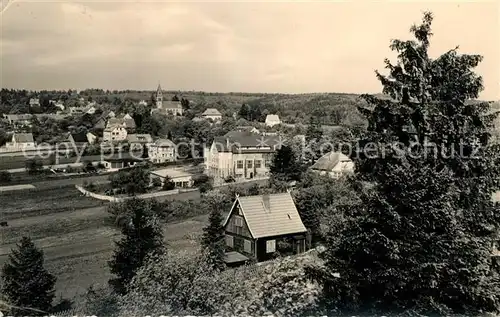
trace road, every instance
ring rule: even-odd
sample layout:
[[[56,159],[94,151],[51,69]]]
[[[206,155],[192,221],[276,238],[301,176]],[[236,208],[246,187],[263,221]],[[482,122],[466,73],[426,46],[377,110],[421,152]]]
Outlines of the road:
[[[50,165],[46,165],[42,167],[45,169],[51,168],[56,169],[63,169],[68,167],[69,166],[76,168],[74,167],[79,167],[83,166],[83,163],[69,163],[71,164],[66,164]],[[27,171],[26,168],[17,168],[13,169],[10,169],[4,170],[10,173],[16,173],[25,172]]]

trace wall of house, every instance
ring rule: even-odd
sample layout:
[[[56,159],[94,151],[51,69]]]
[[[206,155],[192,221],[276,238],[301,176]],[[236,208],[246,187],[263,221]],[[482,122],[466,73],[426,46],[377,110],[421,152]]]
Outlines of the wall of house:
[[[267,176],[269,172],[270,155],[267,153],[239,153],[233,155],[234,174],[236,178],[253,178],[263,176]]]
[[[128,133],[126,129],[122,127],[117,127],[110,131],[104,131],[103,134],[103,140],[106,142],[113,142],[122,141],[126,139]]]
[[[231,212],[231,214],[225,228],[226,238],[226,251],[236,251],[247,256],[251,257],[255,257],[255,253],[256,247],[254,239],[252,237],[247,224],[239,208],[238,204],[236,204]],[[240,217],[242,223],[241,227],[236,225],[237,220],[235,220]],[[228,243],[228,239],[232,241],[232,243]],[[245,240],[247,245],[247,248],[245,248]]]
[[[154,145],[150,145],[148,151],[149,158],[151,162],[155,163],[159,163],[172,162],[176,160],[176,156],[175,147],[161,147]]]
[[[264,261],[269,260],[275,257],[277,253],[288,254],[293,254],[302,253],[306,251],[306,233],[302,234],[295,234],[272,237],[261,238],[256,240],[256,257],[257,261]],[[274,252],[267,250],[268,241],[274,241]],[[285,244],[289,245],[290,248],[283,248],[284,243]],[[297,240],[293,238],[300,235],[301,239]]]

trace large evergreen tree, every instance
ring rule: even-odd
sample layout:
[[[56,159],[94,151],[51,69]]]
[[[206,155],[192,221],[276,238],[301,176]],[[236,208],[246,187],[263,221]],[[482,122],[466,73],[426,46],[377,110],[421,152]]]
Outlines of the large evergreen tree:
[[[492,244],[500,227],[500,208],[491,201],[491,193],[499,187],[499,149],[488,142],[494,115],[489,114],[489,104],[471,103],[469,99],[476,99],[482,88],[482,79],[472,71],[482,59],[479,55],[459,55],[456,48],[432,60],[428,54],[432,15],[425,12],[422,24],[411,28],[415,40],[408,41],[394,40],[390,47],[398,53],[397,65],[385,60],[389,75],[376,74],[383,86],[383,92],[393,98],[380,99],[370,96],[363,96],[371,107],[360,109],[369,119],[368,132],[360,143],[360,151],[354,157],[357,180],[374,183],[374,194],[363,195],[361,206],[347,225],[340,238],[331,237],[326,254],[325,296],[338,307],[345,309],[377,310],[397,312],[411,310],[429,314],[463,313],[472,315],[481,311],[498,311],[500,307],[500,285],[498,271],[491,269]],[[340,278],[330,278],[334,272],[340,273]]]
[[[206,258],[210,266],[216,270],[223,270],[225,267],[224,259],[225,249],[225,230],[223,224],[223,217],[221,212],[214,203],[211,207],[212,209],[209,216],[209,222],[207,226],[203,228],[203,233],[201,243],[204,252],[206,252]]]
[[[44,258],[43,251],[37,249],[31,239],[27,237],[23,237],[17,247],[17,249],[12,249],[8,262],[4,264],[2,275],[3,284],[2,287],[2,293],[4,294],[9,305],[18,308],[12,308],[13,315],[46,315],[51,309],[54,296],[54,286],[57,279],[44,268]]]
[[[123,237],[120,241],[116,242],[116,249],[113,258],[109,263],[110,271],[117,277],[108,281],[116,293],[121,294],[125,294],[129,283],[144,262],[146,257],[152,254],[162,253],[163,249],[163,235],[157,219],[153,212],[149,203],[143,200],[133,198],[125,202],[124,210],[131,214],[130,223],[122,228]]]
[[[274,180],[283,181],[285,182],[290,181],[296,181],[300,180],[301,171],[301,167],[293,150],[291,146],[284,145],[279,149],[277,150],[275,154],[270,168],[270,172]]]

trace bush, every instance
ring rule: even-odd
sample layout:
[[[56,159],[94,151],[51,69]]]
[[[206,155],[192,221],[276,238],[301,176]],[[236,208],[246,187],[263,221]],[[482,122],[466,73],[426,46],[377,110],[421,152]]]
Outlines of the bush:
[[[163,186],[163,190],[171,190],[175,189],[175,184],[170,177],[167,176],[164,180]]]
[[[0,183],[10,183],[12,180],[12,174],[7,171],[0,171]]]
[[[157,177],[153,178],[152,179],[152,187],[159,187],[163,184],[161,184],[161,180]]]
[[[29,175],[39,174],[43,169],[43,164],[41,160],[36,158],[32,159],[30,159],[25,162],[25,167]]]

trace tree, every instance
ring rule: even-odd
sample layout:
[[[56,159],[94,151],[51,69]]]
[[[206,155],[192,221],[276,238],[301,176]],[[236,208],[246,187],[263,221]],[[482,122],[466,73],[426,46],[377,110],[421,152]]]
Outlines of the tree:
[[[110,285],[117,294],[125,294],[127,291],[127,286],[135,275],[136,271],[141,267],[145,260],[146,256],[153,254],[158,254],[163,252],[163,235],[158,220],[151,209],[151,205],[143,200],[133,198],[133,199],[126,201],[125,209],[128,209],[131,214],[130,224],[122,228],[122,239],[116,243],[116,248],[112,259],[109,263],[110,270],[116,277],[109,281]]]
[[[487,143],[494,116],[488,114],[489,104],[470,103],[467,99],[476,99],[482,87],[482,79],[472,71],[482,59],[476,55],[458,55],[456,48],[432,60],[428,55],[429,39],[431,35],[432,14],[425,13],[422,24],[411,28],[415,41],[392,40],[391,48],[398,52],[398,63],[394,65],[385,61],[390,76],[376,74],[383,86],[383,92],[391,96],[392,100],[363,96],[371,107],[360,109],[369,120],[368,130],[359,145],[362,150],[352,156],[356,165],[356,179],[373,183],[373,193],[360,195],[362,202],[344,228],[340,239],[329,239],[325,253],[326,269],[322,274],[325,298],[338,308],[351,311],[358,309],[398,312],[410,310],[429,315],[447,315],[455,313],[475,315],[481,312],[498,312],[500,308],[500,285],[499,272],[491,269],[492,246],[500,226],[500,208],[491,201],[491,193],[499,187],[498,148]],[[341,278],[331,279],[333,272],[338,272]]]
[[[5,131],[4,129],[0,128],[0,146],[2,146],[6,144],[9,140],[9,136]]]
[[[181,100],[181,104],[183,109],[188,110],[190,109],[190,103],[188,99],[182,98]]]
[[[149,157],[148,148],[145,143],[142,148],[142,151],[141,158],[147,158]]]
[[[249,108],[248,104],[242,104],[242,105],[238,113],[238,115],[239,117],[250,121],[248,118],[249,118],[250,110],[250,106]]]
[[[32,159],[30,159],[26,161],[25,162],[25,167],[28,173],[31,174],[31,175],[40,173],[43,169],[43,164],[41,160],[36,158]]]
[[[163,190],[171,190],[175,189],[175,184],[170,176],[166,176],[163,182]]]
[[[12,180],[12,174],[7,171],[0,171],[0,184],[3,183],[10,183]]]
[[[306,132],[306,142],[310,142],[314,140],[319,140],[321,139],[323,135],[323,131],[320,124],[318,119],[311,116],[309,124],[307,127]]]
[[[273,179],[281,181],[287,181],[300,180],[301,168],[295,154],[290,146],[285,145],[277,150],[272,162],[270,169],[271,174]]]
[[[2,277],[3,281],[2,292],[6,295],[8,303],[19,308],[14,308],[14,315],[22,314],[27,315],[37,314],[38,315],[46,315],[51,309],[54,296],[54,286],[57,279],[43,267],[44,263],[44,258],[43,251],[36,248],[31,239],[27,237],[23,237],[17,245],[17,249],[12,249],[8,262],[3,266]],[[25,311],[21,308],[29,308],[39,310],[38,312],[33,310]]]
[[[203,228],[203,233],[201,243],[201,245],[204,251],[207,252],[207,259],[208,263],[211,267],[217,271],[222,271],[225,267],[224,257],[225,253],[225,229],[223,225],[224,218],[222,214],[217,205],[213,205],[210,209],[209,222],[207,226]]]
[[[119,171],[118,173],[110,175],[109,179],[111,183],[111,187],[115,189],[126,192],[128,195],[132,196],[139,193],[144,193],[147,189],[150,181],[148,172],[145,168],[138,166],[139,167],[134,167],[128,170]]]
[[[176,102],[180,101],[177,95],[175,95],[172,97],[172,101],[176,101]]]
[[[203,174],[193,177],[193,186],[198,188],[199,189],[201,193],[207,192],[213,188],[213,179],[205,174]]]

